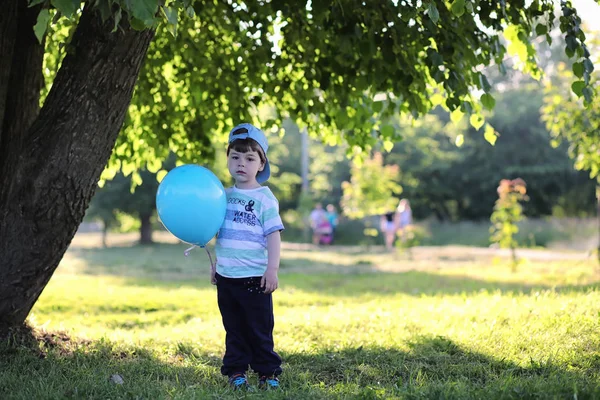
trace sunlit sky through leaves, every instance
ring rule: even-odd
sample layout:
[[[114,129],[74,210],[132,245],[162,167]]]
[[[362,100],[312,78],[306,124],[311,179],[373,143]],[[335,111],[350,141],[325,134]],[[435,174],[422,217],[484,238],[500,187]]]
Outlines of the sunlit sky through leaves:
[[[590,31],[596,31],[600,30],[600,26],[598,22],[600,18],[600,5],[593,0],[572,0],[573,5],[575,6],[580,16],[586,25],[586,29]]]

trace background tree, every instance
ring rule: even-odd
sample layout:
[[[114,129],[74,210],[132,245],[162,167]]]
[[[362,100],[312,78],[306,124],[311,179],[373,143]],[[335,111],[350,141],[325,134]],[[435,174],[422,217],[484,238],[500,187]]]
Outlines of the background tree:
[[[488,218],[490,211],[494,206],[496,183],[505,178],[513,179],[520,177],[527,182],[527,190],[530,200],[524,206],[524,212],[532,218],[552,214],[552,208],[575,188],[582,193],[593,191],[593,184],[585,174],[574,172],[565,145],[555,148],[551,146],[548,133],[541,118],[540,109],[543,104],[543,92],[539,84],[531,83],[520,88],[502,92],[497,95],[497,102],[493,114],[488,118],[498,133],[497,139],[493,147],[472,129],[466,129],[464,145],[460,149],[461,156],[455,167],[458,173],[452,181],[459,180],[463,188],[461,211],[460,218],[475,219]],[[579,207],[593,213],[593,203],[587,202]]]
[[[157,0],[114,1],[110,0],[72,1],[7,0],[0,17],[0,231],[0,332],[22,323],[52,275],[80,224],[104,166],[115,148],[112,166],[132,170],[144,165],[155,173],[170,150],[175,152],[182,163],[203,160],[212,155],[212,144],[225,141],[222,133],[239,120],[252,120],[255,104],[273,105],[281,112],[275,123],[285,114],[309,126],[310,130],[365,149],[378,141],[393,141],[394,130],[380,125],[380,118],[396,111],[373,100],[375,93],[384,93],[402,113],[426,114],[431,107],[430,96],[439,91],[448,109],[476,113],[494,104],[486,77],[475,67],[495,62],[501,66],[505,50],[498,36],[507,26],[518,33],[514,38],[528,50],[522,54],[532,73],[536,70],[530,35],[537,25],[549,26],[555,18],[553,1],[505,2],[428,1],[416,6],[407,2],[353,1],[317,2],[306,8],[306,2],[290,1],[236,3],[178,0],[165,4]],[[45,28],[54,18],[72,20],[60,66],[41,108],[42,69],[45,39],[51,52],[59,48]],[[577,15],[567,0],[562,5],[561,29],[566,35],[568,48],[584,60],[589,58]],[[147,59],[133,104],[129,108],[134,86],[147,52]],[[120,128],[129,109],[128,124],[115,146]],[[576,91],[587,98],[592,94],[585,83]],[[474,87],[487,93],[479,99],[472,95]],[[260,125],[269,128],[273,123],[266,121]],[[156,31],[156,39],[148,50]]]
[[[543,108],[543,117],[547,127],[554,139],[554,145],[559,146],[563,141],[569,144],[569,153],[575,162],[575,168],[588,171],[591,178],[595,179],[597,183],[596,189],[597,211],[599,234],[599,241],[597,249],[597,256],[600,263],[600,102],[596,96],[586,108],[582,107],[581,102],[572,96],[566,79],[572,78],[571,73],[563,67],[558,68],[560,74],[554,84],[548,84],[546,91],[545,104]],[[593,65],[576,65],[573,68],[576,77],[583,76],[586,70],[593,69]],[[596,91],[600,81],[593,78],[588,78]]]
[[[398,166],[392,165],[383,165],[383,157],[381,153],[375,152],[372,157],[360,162],[355,161],[352,165],[350,181],[342,183],[343,195],[341,203],[344,214],[350,218],[356,219],[373,216],[378,216],[395,210],[398,204],[397,196],[402,192],[402,188],[396,181],[398,173]]]
[[[118,204],[124,190],[118,190],[117,187],[121,186],[119,176],[116,176],[101,189],[95,193],[86,212],[86,217],[95,220],[100,220],[102,224],[102,243],[103,247],[108,247],[107,239],[108,233],[112,228],[118,225],[118,216],[119,208]],[[123,183],[126,179],[122,179]],[[129,187],[131,186],[129,181]]]
[[[94,196],[85,217],[100,219],[104,223],[102,243],[106,247],[106,236],[109,229],[117,223],[119,212],[127,214],[137,219],[140,223],[139,231],[140,235],[139,244],[153,244],[153,234],[152,219],[155,214],[156,206],[156,193],[158,189],[158,182],[155,174],[145,171],[138,172],[143,181],[132,193],[132,175],[127,177],[120,173],[100,188]]]
[[[436,112],[414,121],[402,116],[397,116],[392,120],[396,129],[402,133],[403,138],[400,142],[396,143],[390,153],[385,155],[385,163],[399,166],[398,182],[403,186],[403,196],[410,200],[413,213],[421,219],[433,215],[440,220],[455,220],[462,214],[457,210],[462,194],[460,189],[467,190],[459,179],[462,172],[455,168],[461,156],[460,150],[455,144],[455,136],[465,128],[454,126],[448,121],[447,113],[441,112]]]
[[[550,215],[558,204],[566,215],[592,214],[595,207],[593,196],[594,184],[585,173],[573,170],[566,144],[556,147],[551,146],[548,132],[541,118],[540,109],[543,104],[543,91],[539,84],[531,82],[523,87],[498,92],[495,110],[487,117],[498,133],[493,147],[478,131],[464,123],[457,125],[451,122],[449,115],[441,109],[414,122],[398,117],[392,120],[397,130],[402,132],[403,140],[395,144],[391,152],[385,156],[385,163],[399,165],[401,173],[398,179],[404,188],[403,196],[410,198],[414,214],[421,219],[433,215],[440,220],[477,220],[488,219],[494,206],[496,185],[501,179],[521,177],[527,180],[530,201],[524,205],[524,212],[531,217]]]

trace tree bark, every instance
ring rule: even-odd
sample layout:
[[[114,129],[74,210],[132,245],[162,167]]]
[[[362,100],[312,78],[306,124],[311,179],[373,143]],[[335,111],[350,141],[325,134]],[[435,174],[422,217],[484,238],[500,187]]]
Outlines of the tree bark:
[[[11,154],[11,166],[3,161],[0,178],[0,333],[22,324],[57,267],[82,220],[100,174],[107,162],[124,119],[140,68],[154,31],[134,31],[123,18],[120,28],[111,33],[115,21],[108,20],[103,23],[95,10],[85,7],[71,44],[43,107],[37,116],[29,111],[38,100],[30,98],[32,92],[39,93],[39,87],[32,88],[31,84],[41,72],[41,63],[18,61],[17,51],[13,51],[11,77],[9,85],[0,146],[0,155]],[[15,49],[22,35],[33,36],[34,18],[27,12],[19,13],[14,42]],[[41,47],[37,44],[29,57],[34,60]],[[6,126],[15,126],[13,135],[7,136]],[[22,74],[30,79],[15,80],[16,73]],[[8,112],[10,104],[25,104],[22,109],[15,106]],[[27,3],[23,0],[11,0],[16,3]],[[0,32],[4,33],[4,26],[0,26]]]
[[[4,116],[7,103],[7,96],[10,79],[10,75],[12,68],[12,58],[15,48],[15,43],[17,36],[17,23],[19,11],[19,4],[24,2],[11,1],[5,4],[0,15],[0,150],[1,148]],[[1,156],[0,160],[5,159]]]
[[[32,28],[36,21],[39,7],[28,8],[26,1],[13,0],[6,4],[7,8],[0,14],[0,221],[1,221],[15,183],[14,177],[25,134],[38,114],[40,93],[43,82],[42,67],[44,46],[40,44],[35,36]]]
[[[153,244],[152,229],[151,218],[151,214],[141,214],[140,217],[141,224],[140,229],[140,244]]]

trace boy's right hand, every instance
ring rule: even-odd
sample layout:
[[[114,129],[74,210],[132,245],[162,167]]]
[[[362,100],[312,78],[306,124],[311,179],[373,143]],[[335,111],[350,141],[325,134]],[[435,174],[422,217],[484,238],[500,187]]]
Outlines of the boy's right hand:
[[[210,277],[210,283],[214,285],[218,284],[217,283],[216,278],[216,264],[212,264],[211,266]]]

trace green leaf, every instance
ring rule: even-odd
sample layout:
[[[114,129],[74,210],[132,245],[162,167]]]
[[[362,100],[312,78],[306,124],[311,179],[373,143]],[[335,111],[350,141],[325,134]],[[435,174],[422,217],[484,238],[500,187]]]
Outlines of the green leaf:
[[[543,35],[547,34],[548,30],[546,25],[541,23],[536,26],[535,31],[537,35]]]
[[[42,43],[44,36],[48,26],[48,23],[50,19],[50,15],[48,9],[42,9],[38,15],[36,24],[34,27],[34,32],[40,44]]]
[[[394,126],[390,125],[391,124],[386,124],[381,127],[381,136],[386,138],[390,138],[393,137],[395,131]]]
[[[453,111],[454,110],[460,107],[461,103],[459,99],[455,97],[448,97],[445,102],[445,103],[449,110]]]
[[[485,121],[482,115],[480,114],[472,114],[469,119],[470,124],[477,130],[478,130],[484,125]]]
[[[393,141],[389,140],[384,140],[383,142],[383,146],[386,152],[390,152],[393,149],[394,145]]]
[[[167,20],[167,23],[177,28],[178,22],[178,12],[177,8],[173,7],[169,7],[163,6],[161,8]]]
[[[493,96],[487,93],[486,93],[482,95],[480,99],[483,105],[486,109],[491,110],[494,108],[495,104],[495,100]]]
[[[131,27],[136,30],[140,31],[146,29],[147,27],[146,23],[143,21],[136,18],[131,18],[130,23]]]
[[[434,93],[429,99],[430,101],[434,107],[440,105],[444,102],[444,97],[439,93]]]
[[[116,32],[117,29],[122,17],[122,9],[120,8],[119,7],[115,13],[114,20],[114,27],[112,31],[113,33]]]
[[[156,175],[157,181],[160,182],[163,180],[166,175],[167,175],[168,171],[163,169],[163,170],[158,171]]]
[[[43,3],[47,0],[31,0],[28,5],[28,7],[33,7],[41,3]]]
[[[576,62],[578,63],[574,63],[572,68],[573,72],[578,78],[583,78],[584,68],[583,62]]]
[[[154,159],[147,162],[146,166],[148,171],[152,173],[156,173],[161,169],[162,165],[162,160],[158,159]]]
[[[579,46],[578,42],[575,36],[571,34],[567,34],[565,39],[566,43],[566,47],[570,50],[575,51]]]
[[[452,3],[451,10],[452,12],[455,16],[460,17],[464,14],[465,10],[465,0],[456,0]]]
[[[587,87],[582,90],[582,94],[584,98],[586,105],[590,104],[592,102],[593,96],[593,92],[591,88],[589,87]]]
[[[194,8],[192,6],[188,6],[186,9],[186,13],[189,18],[194,18],[196,14],[195,13]]]
[[[572,58],[574,56],[575,52],[574,50],[567,48],[565,48],[565,55],[566,53],[567,57]]]
[[[590,54],[588,49],[586,45],[584,45],[586,44],[582,45],[583,51],[583,57],[588,58],[590,57]]]
[[[149,27],[154,19],[156,15],[158,8],[158,0],[129,0],[127,3],[130,8],[131,14],[134,19],[138,19],[144,23],[145,27]]]
[[[491,145],[495,145],[497,138],[496,132],[492,126],[488,124],[487,123],[484,132],[484,136],[485,140],[489,142]]]
[[[462,111],[467,114],[471,114],[473,112],[473,108],[471,102],[469,101],[463,101],[461,105],[461,111]]]
[[[452,122],[456,124],[457,123],[463,118],[464,114],[460,109],[461,108],[457,108],[449,114]]]
[[[380,113],[383,107],[383,102],[381,101],[376,101],[372,103],[372,111],[375,113]]]
[[[484,74],[479,74],[480,83],[481,89],[487,92],[491,89],[491,84],[490,86],[489,82]]]
[[[81,3],[79,0],[51,0],[51,4],[57,9],[65,16],[69,18],[73,16],[79,7]]]
[[[585,59],[583,62],[584,70],[590,74],[594,71],[594,66],[591,60],[589,59]]]
[[[507,72],[506,67],[504,64],[505,63],[500,63],[499,62],[498,67],[499,70],[502,76],[506,75]]]
[[[337,112],[335,116],[335,122],[338,128],[342,130],[348,128],[348,125],[350,121],[348,114],[344,109],[340,108]]]
[[[586,86],[584,81],[575,81],[571,86],[572,91],[578,96],[580,97],[582,96],[582,92],[585,87]]]
[[[131,175],[131,185],[130,190],[133,194],[135,187],[142,185],[143,181],[138,171],[136,169]]]
[[[428,14],[430,18],[436,25],[439,20],[439,12],[434,2],[432,1],[429,5],[428,10]]]
[[[103,23],[106,22],[111,15],[111,9],[110,4],[106,1],[100,1],[96,7],[99,12]],[[116,28],[116,23],[115,26]]]

